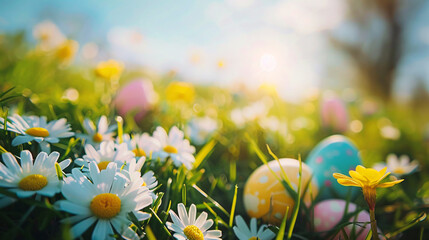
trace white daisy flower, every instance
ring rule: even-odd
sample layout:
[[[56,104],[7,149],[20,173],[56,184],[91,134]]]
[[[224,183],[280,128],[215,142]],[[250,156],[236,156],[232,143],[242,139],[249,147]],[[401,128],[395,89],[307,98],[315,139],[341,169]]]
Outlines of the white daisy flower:
[[[100,170],[104,170],[110,162],[115,162],[121,167],[124,163],[128,163],[134,159],[134,154],[130,151],[128,151],[126,144],[122,144],[118,145],[111,141],[105,141],[100,144],[100,149],[96,150],[92,145],[88,144],[84,145],[86,155],[83,156],[83,160],[81,157],[75,160],[76,165],[88,167],[90,162],[95,162]]]
[[[66,39],[64,36],[55,24],[50,21],[44,21],[42,22],[37,24],[33,29],[33,34],[36,39],[40,41],[40,48],[45,51],[53,50],[53,49],[57,47],[65,41]]]
[[[192,119],[188,124],[187,130],[187,134],[194,143],[200,145],[206,142],[209,137],[217,130],[218,126],[218,124],[216,120],[211,118],[207,116],[204,117]]]
[[[142,178],[143,182],[142,186],[144,186],[148,188],[151,196],[154,201],[157,197],[153,191],[157,187],[158,183],[153,171],[149,171],[145,173],[141,177],[141,169],[144,163],[144,161],[145,157],[141,157],[139,161],[134,160],[129,162],[124,168],[123,174],[131,181],[129,182],[134,182],[134,179],[138,179]]]
[[[394,154],[389,154],[387,157],[387,164],[383,163],[381,163],[375,164],[373,168],[377,170],[380,170],[387,166],[387,171],[391,172],[394,175],[398,177],[403,175],[407,175],[416,171],[419,166],[417,159],[410,162],[410,161],[409,157],[405,155],[400,156],[399,158]]]
[[[117,125],[113,125],[109,126],[107,119],[108,118],[104,115],[100,117],[96,127],[94,124],[90,119],[86,118],[84,119],[83,126],[84,129],[87,134],[79,134],[79,138],[80,137],[84,138],[86,143],[93,145],[94,147],[98,147],[102,141],[107,141],[114,140],[113,136],[117,127]]]
[[[192,165],[195,160],[193,153],[195,153],[195,147],[190,145],[189,140],[184,139],[184,133],[175,126],[170,129],[168,136],[166,131],[161,127],[157,127],[154,133],[153,132],[153,137],[160,142],[161,148],[156,152],[154,154],[155,157],[159,157],[163,162],[168,156],[172,159],[175,166],[178,167],[183,164],[186,168],[191,169]]]
[[[166,225],[170,230],[175,232],[173,236],[177,239],[182,240],[220,240],[223,233],[219,230],[207,230],[214,224],[212,219],[207,220],[208,213],[204,212],[201,213],[197,219],[196,217],[197,211],[196,207],[193,203],[189,210],[189,214],[187,214],[186,209],[183,203],[178,203],[178,212],[179,216],[172,210],[169,211],[170,215],[173,222],[167,222]]]
[[[89,163],[89,175],[91,182],[78,168],[72,169],[72,175],[66,179],[62,189],[62,193],[65,199],[57,202],[59,209],[76,215],[63,220],[63,222],[68,222],[75,225],[70,229],[74,238],[79,237],[90,227],[96,222],[92,235],[92,239],[113,239],[114,230],[121,235],[127,234],[128,238],[131,231],[128,227],[133,223],[127,218],[128,212],[133,212],[139,221],[147,220],[151,215],[140,210],[152,204],[152,199],[147,188],[142,186],[143,180],[136,179],[134,183],[130,183],[128,179],[118,171],[118,166],[115,164],[109,164],[105,170],[100,172],[95,162]]]
[[[128,150],[132,151],[136,157],[146,157],[151,158],[153,152],[157,151],[162,148],[161,147],[160,143],[158,140],[146,133],[142,133],[144,134],[137,134],[132,136],[131,138],[129,134],[124,134],[122,138],[123,142],[127,144],[128,148]],[[117,137],[117,142],[119,142],[119,140]]]
[[[236,216],[235,219],[237,226],[234,226],[233,229],[235,234],[239,240],[272,240],[276,236],[272,231],[268,229],[266,225],[262,225],[258,230],[257,226],[257,222],[256,218],[252,218],[250,224],[250,229],[247,225],[241,216]]]
[[[67,138],[72,136],[75,134],[69,130],[71,130],[70,126],[65,118],[62,118],[58,120],[54,120],[47,123],[47,118],[44,116],[40,117],[36,116],[26,116],[22,117],[17,114],[12,115],[14,116],[7,117],[10,122],[6,123],[7,130],[20,134],[20,135],[14,138],[11,145],[15,146],[32,141],[37,141],[43,150],[41,151],[50,152],[49,143],[58,143],[60,138]],[[4,128],[5,120],[2,118],[0,118],[0,127]]]
[[[4,164],[0,163],[0,186],[6,188],[10,191],[16,193],[19,198],[26,198],[36,194],[51,197],[60,191],[62,182],[58,178],[56,171],[55,165],[60,154],[57,152],[53,152],[49,155],[44,152],[39,153],[33,164],[33,158],[29,150],[23,150],[20,155],[20,159],[21,165],[19,165],[15,157],[10,153],[6,153],[2,154]],[[59,163],[61,169],[65,169],[70,164],[71,160],[65,160]]]

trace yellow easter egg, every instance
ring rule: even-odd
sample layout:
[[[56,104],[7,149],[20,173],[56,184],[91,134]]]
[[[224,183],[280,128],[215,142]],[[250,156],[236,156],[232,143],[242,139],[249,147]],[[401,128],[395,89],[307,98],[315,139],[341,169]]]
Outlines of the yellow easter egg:
[[[256,169],[250,176],[245,185],[243,198],[246,211],[250,217],[261,218],[266,222],[277,225],[281,223],[287,208],[289,206],[288,218],[290,217],[295,203],[294,199],[289,195],[281,182],[275,177],[270,169],[278,176],[282,177],[282,170],[277,160],[273,160],[268,163],[268,166],[265,164]],[[299,182],[299,161],[294,159],[286,158],[279,159],[279,160],[282,167],[295,191],[297,191]],[[318,190],[316,181],[311,181],[304,197],[304,202],[306,205],[310,205],[313,199],[317,196]],[[302,180],[301,195],[302,197],[302,192],[312,176],[312,170],[304,163],[302,163]]]

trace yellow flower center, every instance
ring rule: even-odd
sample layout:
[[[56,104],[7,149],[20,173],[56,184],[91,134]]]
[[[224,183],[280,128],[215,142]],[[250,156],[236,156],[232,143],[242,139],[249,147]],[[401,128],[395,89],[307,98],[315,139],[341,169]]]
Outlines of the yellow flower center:
[[[133,149],[132,151],[135,155],[137,157],[141,157],[146,156],[146,154],[144,150],[140,148],[135,148],[137,149]]]
[[[103,136],[99,133],[98,132],[94,134],[92,138],[93,141],[97,143],[101,142],[103,140]]]
[[[170,145],[166,145],[168,146],[165,146],[163,150],[168,153],[172,153],[174,154],[178,153],[178,150],[174,147]]]
[[[194,225],[189,225],[183,229],[184,233],[187,238],[187,239],[192,240],[204,240],[204,236],[200,229]]]
[[[260,240],[260,238],[254,236],[248,239],[249,240]]]
[[[101,161],[101,162],[97,164],[100,171],[103,170],[105,170],[110,162],[111,161]]]
[[[398,167],[392,171],[394,172],[392,173],[399,174],[404,174],[406,172],[404,168],[402,167]]]
[[[20,189],[21,189],[25,191],[37,191],[43,189],[48,183],[48,181],[46,177],[42,175],[38,174],[33,174],[21,179],[21,180],[18,185]]]
[[[25,131],[26,134],[36,137],[48,137],[49,135],[49,131],[47,129],[40,127],[32,127],[34,128],[30,128]]]
[[[146,182],[144,181],[142,185],[143,186],[147,186]]]
[[[121,200],[117,195],[110,193],[103,193],[98,195],[93,198],[90,204],[90,209],[95,216],[99,218],[106,219],[110,219],[114,217],[120,212],[121,208]]]

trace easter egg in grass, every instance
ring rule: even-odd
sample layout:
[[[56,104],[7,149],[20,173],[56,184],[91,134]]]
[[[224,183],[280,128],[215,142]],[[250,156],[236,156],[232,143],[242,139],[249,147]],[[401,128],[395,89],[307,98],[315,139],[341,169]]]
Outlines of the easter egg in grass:
[[[314,207],[314,231],[327,238],[337,240],[341,239],[350,239],[365,240],[365,239],[371,228],[370,223],[370,214],[365,210],[358,211],[357,205],[351,202],[347,203],[345,200],[339,199],[329,199],[317,203]],[[343,218],[346,212],[346,205],[347,207],[347,212],[346,219]],[[344,233],[341,231],[341,226],[343,226]],[[347,234],[347,238],[344,237],[343,234]],[[378,230],[380,236],[382,231]],[[335,236],[333,239],[330,235]],[[383,240],[382,236],[379,238]]]
[[[362,165],[362,163],[357,147],[347,138],[341,135],[333,135],[321,141],[310,153],[306,160],[306,164],[313,170],[313,178],[317,181],[319,188],[319,200],[334,198],[346,199],[347,195],[351,193],[351,199],[355,198],[359,192],[359,188],[352,188],[340,185],[333,176],[333,173],[341,173],[347,175],[350,170],[354,170],[357,165]]]
[[[299,182],[299,161],[294,159],[287,158],[283,158],[278,161],[274,160],[257,168],[250,176],[245,184],[243,198],[246,211],[250,217],[261,218],[266,222],[277,225],[280,224],[285,214],[287,207],[289,207],[288,215],[290,216],[296,200],[288,193],[284,186],[273,173],[280,177],[282,176],[282,170],[283,170],[291,183],[294,190],[297,191]],[[309,205],[316,196],[318,191],[316,182],[312,181],[309,185],[312,175],[312,170],[304,163],[302,163],[302,182],[301,184],[302,194],[306,186],[308,186],[304,196],[304,203]]]

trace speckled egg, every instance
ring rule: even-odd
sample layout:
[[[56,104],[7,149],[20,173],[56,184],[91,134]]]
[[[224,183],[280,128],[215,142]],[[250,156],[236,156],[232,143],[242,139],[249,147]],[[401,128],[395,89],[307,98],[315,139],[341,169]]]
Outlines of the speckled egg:
[[[276,160],[268,162],[268,166],[265,164],[256,169],[250,176],[245,185],[243,197],[245,209],[250,217],[261,218],[266,222],[278,225],[281,223],[288,205],[290,207],[289,216],[290,216],[295,202],[287,192],[282,184],[273,174],[269,169],[270,167],[278,177],[282,171],[279,164]],[[295,190],[296,190],[299,183],[299,161],[294,159],[284,158],[280,159],[280,163]],[[313,180],[304,197],[304,202],[309,205],[312,201],[311,196],[316,197],[318,192],[317,183]],[[310,168],[304,163],[302,165],[302,186],[305,186],[311,178],[312,172]]]
[[[306,160],[307,165],[313,170],[314,175],[313,178],[318,182],[320,193],[320,199],[341,198],[345,199],[349,191],[352,195],[352,199],[358,195],[359,188],[347,187],[340,185],[332,175],[335,173],[340,173],[348,175],[349,170],[354,170],[357,165],[362,165],[362,162],[356,146],[347,138],[341,135],[335,135],[327,138],[320,142],[310,153]]]
[[[346,205],[346,201],[338,199],[330,199],[317,203],[314,207],[314,230],[324,235],[329,231],[335,228],[340,222],[344,214]],[[363,210],[349,219],[348,218],[348,222],[359,222],[359,224],[353,224],[347,225],[344,229],[350,239],[353,230],[356,237],[352,239],[364,240],[368,233],[371,228],[370,224],[365,224],[366,222],[370,222],[370,216],[368,212]],[[355,204],[349,203],[347,212],[350,213],[355,212],[357,208]],[[336,240],[340,239],[344,239],[341,232],[340,232],[332,239]],[[380,234],[381,232],[379,229],[378,231]]]

